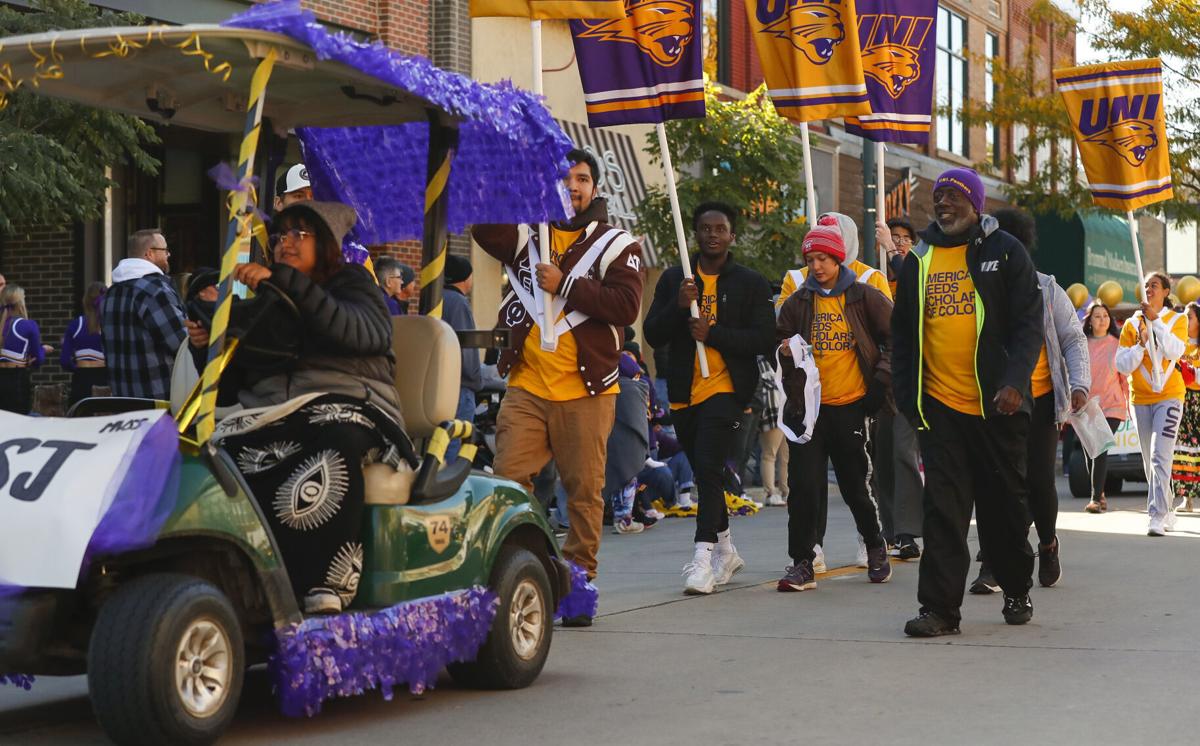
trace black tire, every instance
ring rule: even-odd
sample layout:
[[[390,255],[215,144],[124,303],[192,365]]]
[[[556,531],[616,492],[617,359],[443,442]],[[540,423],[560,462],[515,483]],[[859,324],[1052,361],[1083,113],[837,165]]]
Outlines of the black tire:
[[[221,591],[203,579],[181,574],[155,574],[133,579],[119,588],[100,608],[88,650],[88,684],[95,714],[104,731],[116,744],[210,744],[217,740],[235,716],[243,682],[245,659],[242,632],[234,609]],[[226,653],[210,653],[205,662],[224,672],[216,675],[225,685],[205,692],[218,691],[217,702],[197,713],[191,710],[177,678],[177,660],[186,653],[180,648],[186,639],[204,648],[213,643],[219,651],[223,644]]]
[[[1072,450],[1068,466],[1068,479],[1070,491],[1075,498],[1089,498],[1091,494],[1091,479],[1088,473],[1084,454],[1081,448],[1077,447]]]
[[[542,563],[530,550],[507,544],[501,549],[492,574],[491,588],[498,594],[500,601],[492,628],[475,661],[450,665],[448,669],[454,680],[461,685],[489,689],[517,689],[529,686],[540,674],[549,652],[553,630],[554,603],[548,576]],[[513,603],[530,610],[530,593],[535,593],[540,607],[540,634],[535,645],[524,651],[518,650],[513,633]]]

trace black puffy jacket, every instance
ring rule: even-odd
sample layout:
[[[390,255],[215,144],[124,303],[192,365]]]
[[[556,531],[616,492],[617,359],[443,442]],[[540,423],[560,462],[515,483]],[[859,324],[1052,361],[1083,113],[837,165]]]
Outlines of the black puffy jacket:
[[[775,320],[769,283],[761,274],[736,262],[731,251],[718,279],[717,322],[710,330],[706,344],[722,354],[734,386],[736,399],[741,406],[747,406],[756,391],[759,375],[756,356],[770,354],[775,345]],[[669,401],[673,403],[684,403],[690,401],[696,347],[688,326],[689,311],[678,307],[678,294],[683,278],[682,268],[674,265],[663,273],[656,287],[653,302],[643,325],[646,341],[655,348],[669,345],[667,375]],[[698,287],[703,292],[701,279],[696,271],[697,257],[692,257],[692,265]]]
[[[350,263],[320,285],[288,265],[274,264],[270,281],[295,303],[300,317],[297,324],[292,313],[277,302],[267,311],[267,317],[255,322],[244,343],[256,349],[273,345],[294,348],[298,353],[285,364],[256,366],[251,355],[238,363],[241,377],[237,399],[247,408],[278,404],[303,394],[317,391],[342,394],[373,402],[400,420],[399,399],[394,387],[395,361],[392,349],[392,320],[378,287],[367,269]],[[230,328],[235,331],[248,325],[269,299],[271,291],[265,290],[254,303],[239,304]]]

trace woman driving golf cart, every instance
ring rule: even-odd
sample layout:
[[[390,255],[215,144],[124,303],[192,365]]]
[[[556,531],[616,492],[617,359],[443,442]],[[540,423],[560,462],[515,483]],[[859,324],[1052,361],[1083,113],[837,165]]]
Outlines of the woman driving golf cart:
[[[402,448],[412,451],[400,428],[399,400],[394,385],[391,318],[369,272],[362,266],[344,263],[341,248],[343,238],[358,219],[353,208],[340,203],[305,201],[283,210],[274,219],[270,238],[275,264],[238,264],[233,277],[258,293],[255,301],[236,306],[230,329],[246,328],[243,347],[222,380],[222,398],[234,393],[243,410],[221,422],[213,435],[234,459],[251,488],[277,540],[294,589],[306,613],[338,613],[355,597],[362,568],[363,465],[380,460],[398,465]],[[297,352],[282,363],[264,364],[255,351],[294,334]]]

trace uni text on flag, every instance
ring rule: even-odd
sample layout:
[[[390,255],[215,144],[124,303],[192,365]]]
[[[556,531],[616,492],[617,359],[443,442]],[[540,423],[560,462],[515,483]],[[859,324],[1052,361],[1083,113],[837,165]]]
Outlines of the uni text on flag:
[[[854,0],[745,0],[749,22],[773,104],[779,114],[797,122],[871,113],[861,59]]]
[[[701,0],[625,0],[623,17],[616,19],[572,20],[570,24],[583,87],[589,127],[637,123],[658,123],[673,119],[705,117],[705,110],[700,10]]]
[[[624,0],[470,0],[469,9],[471,17],[521,17],[535,20],[585,18],[621,18],[624,14]]]
[[[1094,201],[1098,206],[1125,211],[1173,198],[1162,84],[1162,65],[1158,58],[1082,66],[1055,70],[1054,77],[1068,112]]]
[[[932,121],[932,107],[935,70],[937,0],[857,0],[858,36],[864,75],[871,113],[845,119],[846,131],[873,141],[927,145]]]

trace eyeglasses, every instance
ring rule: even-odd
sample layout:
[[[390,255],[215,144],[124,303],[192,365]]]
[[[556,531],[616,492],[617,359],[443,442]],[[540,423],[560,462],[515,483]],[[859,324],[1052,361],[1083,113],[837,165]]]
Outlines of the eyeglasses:
[[[294,244],[306,238],[313,237],[315,234],[311,232],[299,229],[292,229],[278,233],[269,234],[268,238],[271,246],[273,248],[285,242]]]
[[[168,247],[152,247],[151,250],[154,251],[161,251],[165,253],[169,257],[171,253]]]
[[[894,244],[899,245],[903,244],[907,245],[911,245],[913,242],[912,238],[905,235],[891,234],[891,238]]]

